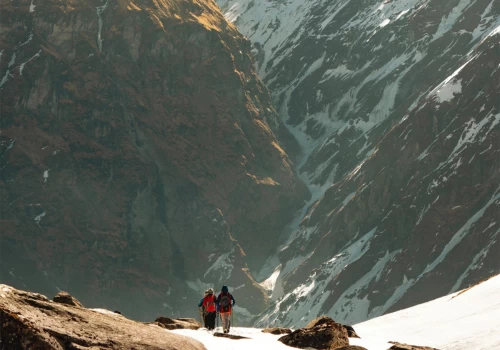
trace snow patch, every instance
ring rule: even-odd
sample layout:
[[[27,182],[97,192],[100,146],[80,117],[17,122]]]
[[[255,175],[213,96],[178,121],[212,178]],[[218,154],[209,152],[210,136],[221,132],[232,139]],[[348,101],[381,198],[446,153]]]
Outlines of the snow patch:
[[[410,11],[410,9],[406,9],[408,10],[404,10],[397,15],[396,20],[398,20],[399,19]]]
[[[280,274],[280,270],[281,264],[273,273],[270,277],[261,283],[260,284],[264,289],[272,291],[274,288],[276,284],[276,282]]]
[[[101,6],[96,7],[96,10],[98,18],[98,30],[97,41],[100,53],[101,51],[102,53],[102,45],[103,41],[102,36],[102,31],[103,23],[102,14],[106,9],[108,5],[109,0],[105,0],[107,1]],[[102,2],[104,0],[101,0],[101,4]]]
[[[24,70],[25,65],[31,61],[32,60],[40,56],[41,50],[39,50],[38,53],[37,53],[25,62],[20,65],[19,68],[20,75],[22,76],[23,68]]]
[[[203,277],[207,277],[211,272],[217,273],[220,277],[221,280],[228,279],[231,277],[231,274],[234,267],[230,260],[230,256],[234,253],[234,249],[229,252],[221,255],[217,259],[209,268],[205,273]]]
[[[455,94],[458,94],[462,92],[461,78],[457,80],[444,85],[436,92],[436,96],[439,102],[442,103],[446,101],[448,102],[452,100],[455,96]]]
[[[40,223],[43,217],[45,217],[46,213],[45,210],[44,212],[34,218],[34,221],[38,224],[36,225],[40,226]]]
[[[390,20],[388,19],[386,19],[378,26],[382,28],[386,26],[390,23]]]
[[[28,37],[28,39],[24,42],[18,45],[16,48],[19,48],[23,46],[28,44],[33,38],[33,32],[31,32]]]
[[[463,14],[467,8],[471,5],[471,0],[460,0],[458,4],[452,9],[446,17],[442,19],[437,30],[434,35],[432,39],[433,41],[441,37],[446,33],[451,30],[458,20]]]
[[[92,309],[89,310],[91,310],[99,313],[116,317],[120,318],[124,318],[123,317],[122,315],[106,309],[96,308]]]

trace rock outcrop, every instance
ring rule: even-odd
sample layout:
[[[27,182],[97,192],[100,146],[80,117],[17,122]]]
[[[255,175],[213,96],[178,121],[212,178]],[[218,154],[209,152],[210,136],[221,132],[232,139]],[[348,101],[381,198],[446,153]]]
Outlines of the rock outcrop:
[[[87,0],[59,1],[1,0],[0,107],[0,198],[2,234],[0,238],[0,274],[3,282],[53,295],[58,288],[69,291],[86,305],[102,305],[146,321],[162,313],[196,316],[196,303],[206,284],[240,286],[237,303],[255,315],[266,307],[267,295],[248,273],[248,268],[260,263],[277,244],[279,232],[308,197],[308,191],[296,176],[292,162],[276,137],[286,132],[273,107],[267,90],[255,73],[250,44],[223,16],[212,0],[161,0]]]
[[[95,310],[67,305],[51,301],[41,294],[20,291],[6,285],[0,285],[0,317],[1,331],[0,348],[5,349],[121,349],[205,350],[204,346],[193,339],[175,334],[155,325],[141,323],[130,320],[113,312],[105,310]]]
[[[68,293],[64,291],[60,291],[52,300],[55,302],[68,305],[82,308],[83,306],[79,301]]]
[[[310,348],[330,350],[349,345],[349,341],[347,332],[342,325],[326,317],[322,317],[312,321],[303,328],[296,330],[289,334],[279,338],[279,341],[289,346],[305,349]]]
[[[304,328],[311,328],[325,324],[332,324],[337,323],[331,318],[327,316],[320,316],[313,320],[308,323]],[[346,325],[341,325],[345,330],[346,331],[349,338],[360,338],[352,326]]]
[[[195,330],[200,328],[203,326],[199,322],[194,319],[190,318],[183,318],[173,319],[166,317],[161,316],[156,319],[154,323],[163,328],[171,330],[176,329],[190,329]]]

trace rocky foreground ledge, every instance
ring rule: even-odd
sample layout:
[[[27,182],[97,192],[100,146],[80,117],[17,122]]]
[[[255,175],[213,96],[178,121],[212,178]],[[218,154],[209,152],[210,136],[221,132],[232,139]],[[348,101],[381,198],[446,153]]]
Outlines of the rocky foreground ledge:
[[[0,284],[0,349],[136,349],[199,350],[206,349],[203,344],[193,339],[166,331],[166,329],[187,328],[197,329],[202,325],[191,319],[174,320],[164,317],[158,318],[154,323],[142,323],[130,320],[118,313],[105,310],[84,308],[77,300],[66,293],[59,293],[52,301],[40,294],[17,290],[9,286]]]
[[[126,318],[117,311],[98,309],[87,309],[76,299],[65,292],[60,292],[51,300],[41,294],[22,291],[0,283],[0,350],[9,349],[40,349],[95,350],[99,349],[198,350],[206,350],[205,346],[197,340],[167,331],[175,329],[197,329],[203,326],[195,320],[188,318],[173,319],[159,316],[154,322],[148,323],[137,322]],[[360,338],[352,327],[340,324],[328,317],[322,316],[312,321],[303,328],[295,330],[284,328],[266,328],[262,332],[284,335],[277,340],[289,346],[304,349],[333,350],[368,350],[362,347],[349,345],[349,338]],[[388,350],[438,350],[432,348],[408,345],[394,342]],[[236,341],[248,338],[232,334],[215,333],[214,336],[226,337]]]

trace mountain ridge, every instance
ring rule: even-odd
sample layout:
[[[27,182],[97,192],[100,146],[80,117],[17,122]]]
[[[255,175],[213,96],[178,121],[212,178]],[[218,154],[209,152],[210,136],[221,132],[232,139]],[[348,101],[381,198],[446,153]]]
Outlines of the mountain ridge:
[[[219,0],[219,4],[228,18],[252,41],[260,74],[270,90],[277,109],[291,132],[301,143],[303,159],[299,164],[299,174],[313,193],[313,198],[275,254],[279,260],[269,264],[267,271],[280,270],[272,297],[274,303],[257,324],[303,325],[302,316],[326,314],[343,322],[358,322],[443,295],[500,271],[495,255],[498,248],[498,194],[500,111],[495,95],[499,87],[498,42],[500,6],[492,1],[457,0],[444,5],[437,1],[366,1],[355,3],[347,1],[279,1],[262,2]]]

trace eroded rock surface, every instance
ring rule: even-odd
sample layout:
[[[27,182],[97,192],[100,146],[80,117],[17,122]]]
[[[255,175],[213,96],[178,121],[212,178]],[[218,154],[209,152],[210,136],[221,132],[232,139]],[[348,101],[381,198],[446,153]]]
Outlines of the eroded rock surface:
[[[205,350],[204,346],[193,339],[175,334],[157,326],[133,321],[113,312],[105,310],[95,310],[67,305],[51,301],[42,295],[18,290],[6,285],[0,285],[0,307],[1,341],[0,348],[5,349],[129,349]]]
[[[336,323],[333,319],[327,316],[320,316],[313,320],[308,323],[304,328],[311,328],[322,325],[323,324],[329,324]],[[353,338],[360,338],[357,334],[352,326],[346,325],[342,325],[342,326],[346,331],[348,335],[348,337]]]
[[[68,293],[64,291],[60,291],[52,300],[55,302],[72,306],[80,307],[84,306],[75,298]]]
[[[173,319],[166,317],[161,316],[157,318],[154,323],[163,328],[168,329],[190,329],[195,330],[200,328],[203,326],[199,322],[194,319],[190,318],[185,318]]]
[[[349,345],[349,341],[347,332],[344,327],[340,324],[327,317],[321,317],[312,321],[303,328],[294,331],[288,335],[283,336],[278,340],[286,345],[304,349],[310,348],[330,350]]]

